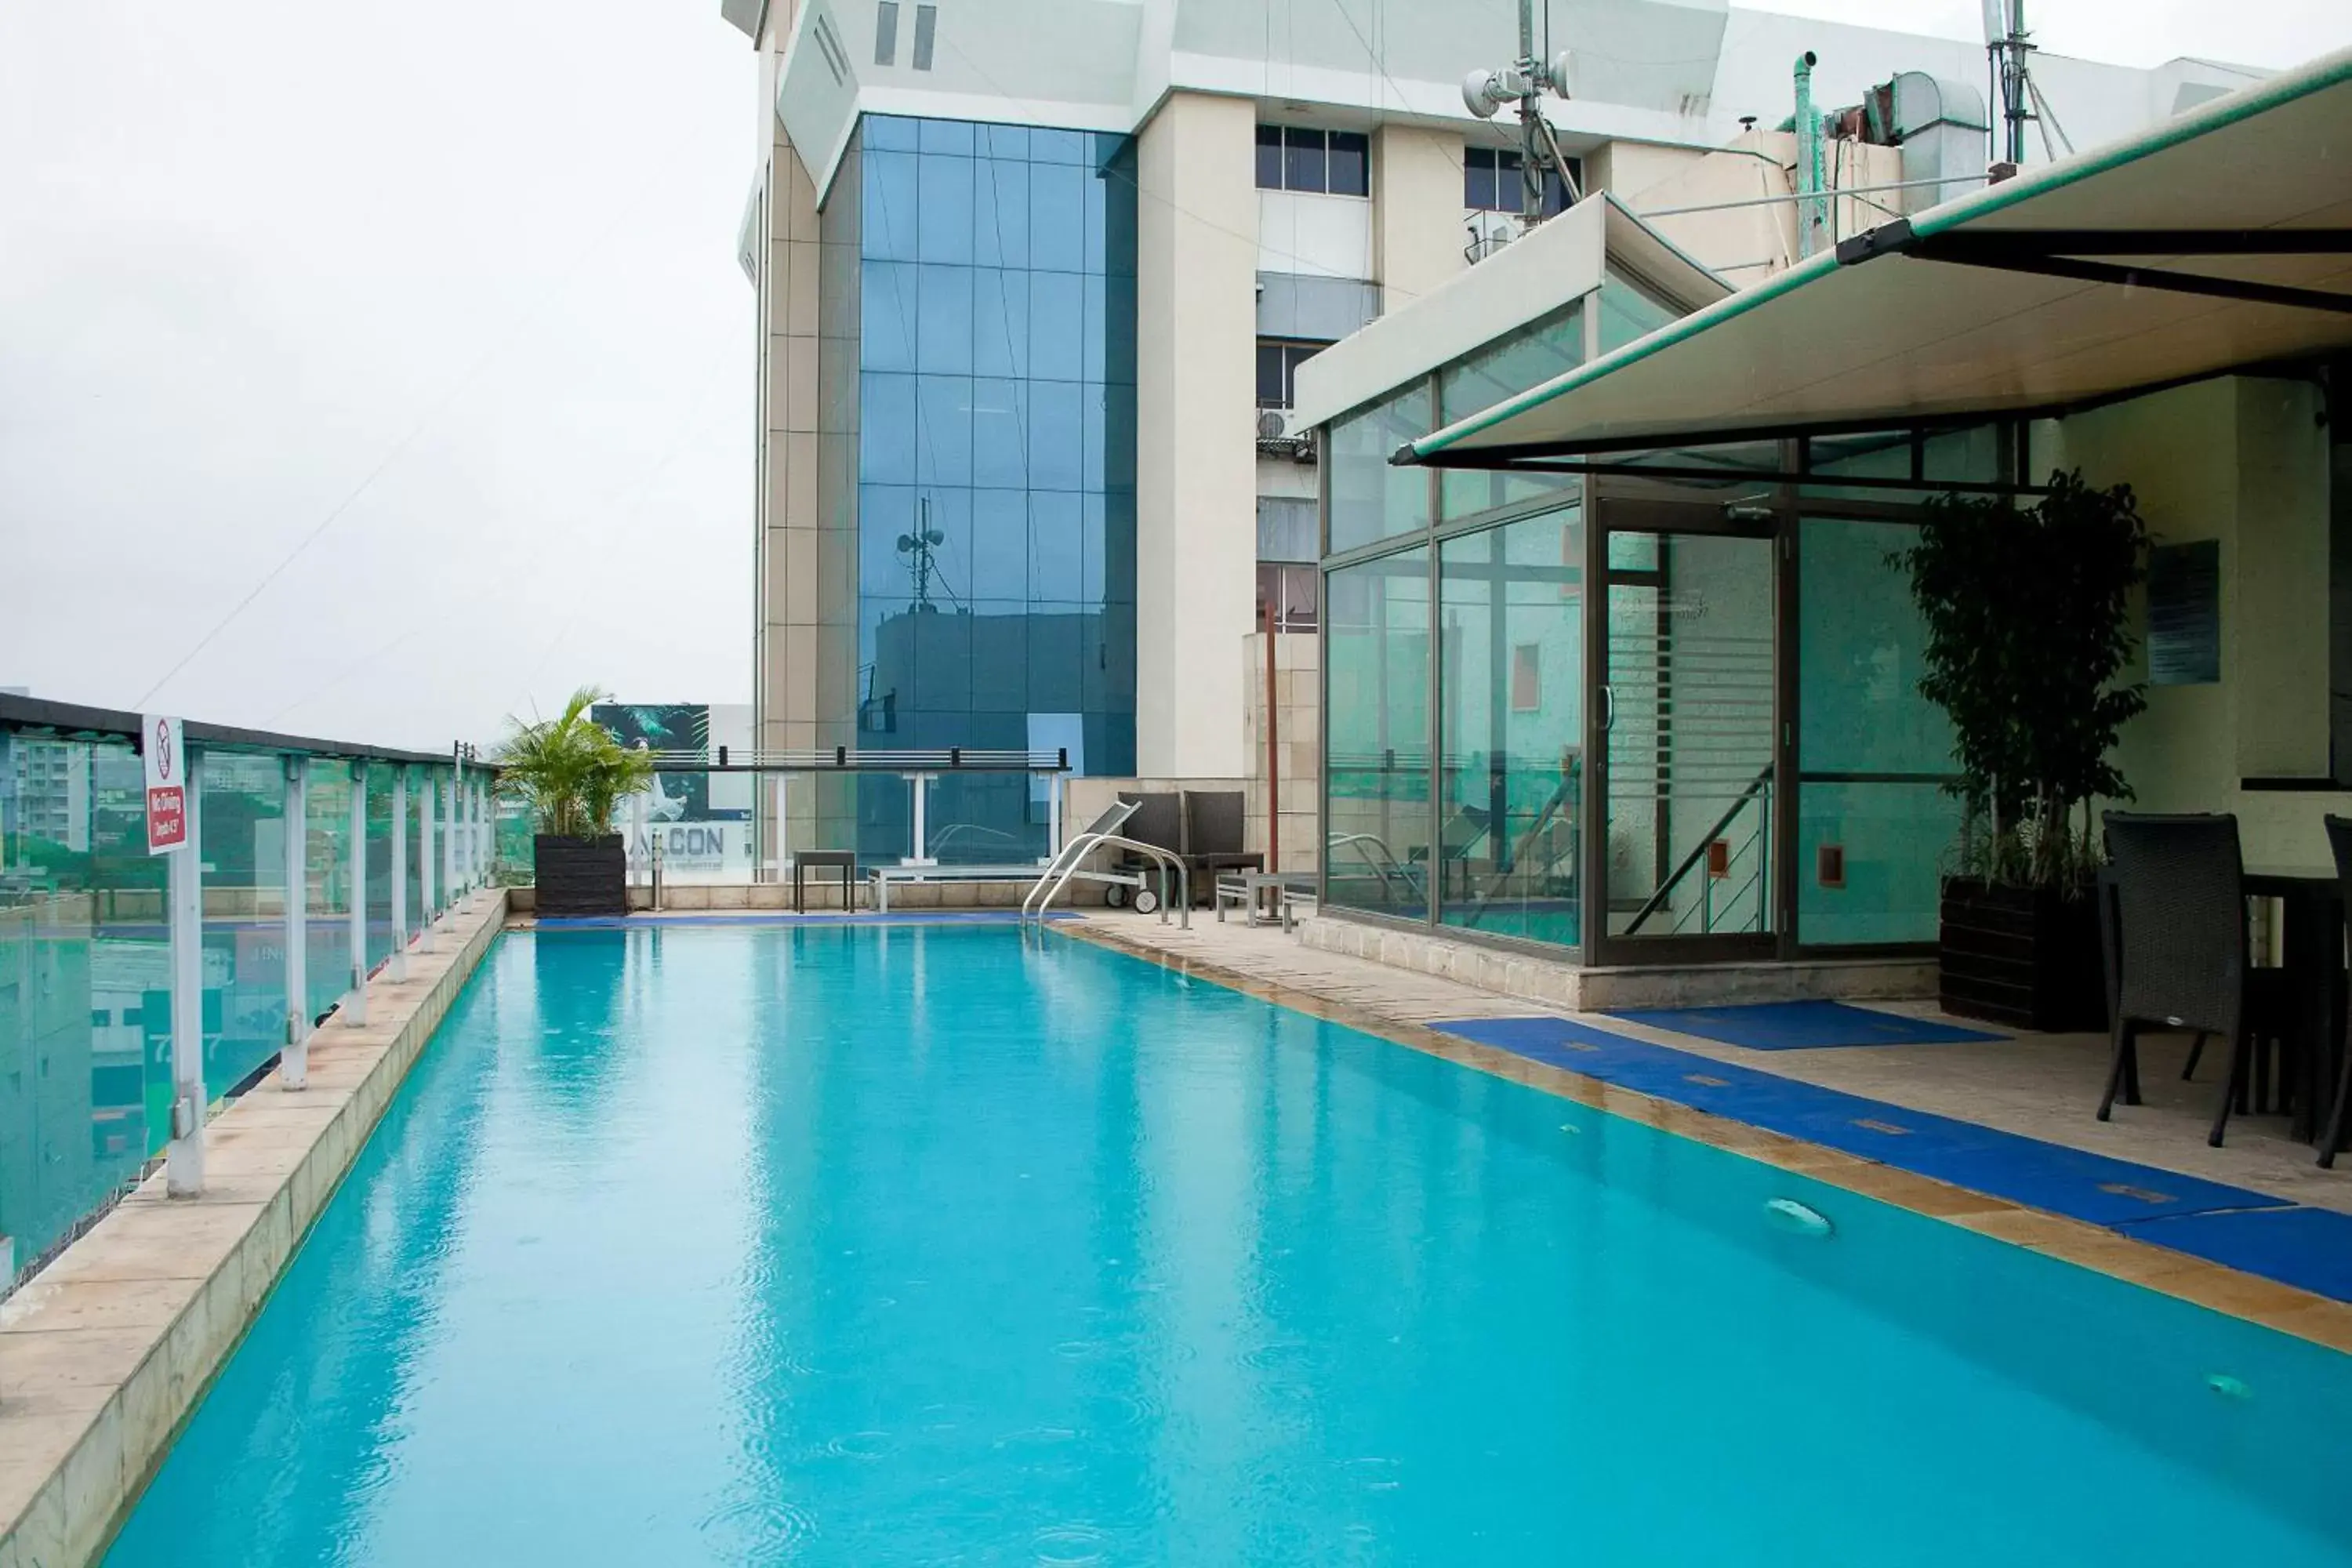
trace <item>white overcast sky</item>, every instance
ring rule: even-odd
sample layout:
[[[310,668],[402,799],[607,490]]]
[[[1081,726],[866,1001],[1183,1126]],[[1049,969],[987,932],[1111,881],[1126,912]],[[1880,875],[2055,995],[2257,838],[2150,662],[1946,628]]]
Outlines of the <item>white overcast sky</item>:
[[[761,126],[753,52],[709,0],[414,0],[388,6],[266,0],[0,0],[0,682],[58,699],[420,747],[494,736],[500,721],[593,679],[636,700],[747,701],[751,676],[752,299],[732,251]],[[2028,16],[2045,48],[2145,66],[2182,53],[2278,67],[2352,41],[2352,0],[2032,0]],[[1775,10],[1976,38],[1979,0],[1774,0]]]

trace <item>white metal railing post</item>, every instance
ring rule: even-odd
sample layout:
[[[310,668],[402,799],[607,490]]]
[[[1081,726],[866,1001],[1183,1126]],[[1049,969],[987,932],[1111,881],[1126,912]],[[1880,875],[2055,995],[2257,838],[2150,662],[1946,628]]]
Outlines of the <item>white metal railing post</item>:
[[[420,887],[419,952],[433,952],[437,911],[436,908],[436,894],[434,824],[438,784],[434,772],[430,767],[423,770],[417,801]]]
[[[776,826],[774,862],[777,881],[789,879],[793,858],[789,845],[789,774],[779,773],[774,775],[774,814]]]
[[[901,775],[911,784],[912,795],[912,854],[902,858],[901,864],[909,867],[928,867],[939,863],[929,853],[927,826],[927,802],[928,785],[936,775],[923,773],[911,773]]]
[[[366,990],[368,970],[366,949],[366,792],[368,766],[364,760],[354,760],[351,765],[352,797],[350,814],[349,899],[348,931],[351,949],[351,987],[343,1006],[342,1022],[353,1026],[362,1026],[367,1022]]]
[[[459,895],[458,868],[457,864],[457,795],[458,774],[454,767],[447,783],[442,837],[443,894],[445,909],[453,909]]]
[[[466,785],[462,743],[453,746],[453,771],[450,788],[449,835],[449,899],[453,908],[467,889],[464,831],[466,814],[463,804]]]
[[[307,1003],[307,758],[289,755],[284,759],[286,838],[285,968],[288,999],[285,1042],[280,1058],[280,1082],[290,1090],[307,1087],[307,1048],[311,1029]]]
[[[173,1093],[170,1138],[166,1152],[166,1195],[186,1197],[201,1194],[205,1185],[205,1113],[208,1103],[204,1081],[203,1016],[201,754],[190,748],[184,756],[184,843],[166,856],[169,944],[172,980],[170,994]]]
[[[475,886],[485,889],[490,884],[493,863],[493,845],[490,796],[487,777],[478,772],[475,790],[477,843]]]
[[[1041,864],[1050,865],[1058,855],[1062,845],[1064,812],[1063,775],[1056,773],[1048,775],[1048,853],[1041,858]]]
[[[389,974],[395,983],[407,980],[408,935],[406,888],[408,854],[407,842],[407,765],[394,765],[390,843],[390,908],[392,936]]]

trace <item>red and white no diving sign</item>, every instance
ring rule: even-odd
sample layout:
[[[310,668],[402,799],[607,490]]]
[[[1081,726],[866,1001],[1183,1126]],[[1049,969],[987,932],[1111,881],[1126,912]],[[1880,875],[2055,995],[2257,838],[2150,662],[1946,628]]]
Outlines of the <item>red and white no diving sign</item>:
[[[148,847],[151,854],[173,851],[186,843],[186,807],[184,752],[180,722],[174,718],[150,715],[142,721]]]

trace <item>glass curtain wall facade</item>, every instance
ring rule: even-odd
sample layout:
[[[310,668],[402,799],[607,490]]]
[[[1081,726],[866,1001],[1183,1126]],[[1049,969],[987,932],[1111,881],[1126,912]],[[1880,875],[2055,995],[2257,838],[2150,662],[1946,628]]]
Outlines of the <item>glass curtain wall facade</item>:
[[[1666,943],[1690,960],[1760,955],[1933,943],[1941,871],[1958,826],[1948,721],[1917,692],[1925,637],[1896,553],[1916,537],[1919,501],[1943,482],[1996,479],[1999,445],[1990,429],[1622,457],[1615,463],[1722,469],[1721,482],[1419,469],[1387,463],[1399,443],[1546,381],[1647,329],[1669,309],[1612,273],[1595,293],[1335,420],[1326,434],[1327,901],[1337,909],[1566,949],[1591,961],[1629,962]],[[1854,477],[1900,481],[1895,489],[1841,483]],[[1768,477],[1801,464],[1801,484]]]
[[[1134,767],[1136,188],[1131,139],[1066,131],[868,116],[862,120],[822,218],[824,250],[836,273],[825,279],[827,401],[855,427],[856,486],[836,488],[856,510],[856,733],[859,748],[1065,749],[1080,773],[1127,774]],[[1015,775],[949,775],[932,786],[928,813],[932,853],[951,863],[1029,859],[1045,852],[1047,814],[1044,782]],[[860,857],[893,859],[909,844],[911,797],[907,783],[886,775],[855,782]]]

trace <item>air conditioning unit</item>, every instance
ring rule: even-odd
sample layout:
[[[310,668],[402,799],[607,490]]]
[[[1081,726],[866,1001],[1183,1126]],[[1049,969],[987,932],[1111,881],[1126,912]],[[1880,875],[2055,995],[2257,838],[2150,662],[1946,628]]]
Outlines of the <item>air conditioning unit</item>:
[[[1261,408],[1257,419],[1257,437],[1263,440],[1279,439],[1285,436],[1286,423],[1285,412],[1279,409]]]

